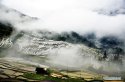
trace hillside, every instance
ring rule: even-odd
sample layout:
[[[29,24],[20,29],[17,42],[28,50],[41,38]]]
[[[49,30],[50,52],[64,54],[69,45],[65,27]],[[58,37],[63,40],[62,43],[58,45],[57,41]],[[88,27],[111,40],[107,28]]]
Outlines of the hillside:
[[[4,6],[0,6],[0,12],[1,10],[0,17],[0,40],[1,38],[0,47],[0,58],[5,60],[1,60],[3,65],[1,67],[5,66],[4,65],[4,61],[7,65],[6,69],[5,71],[9,69],[10,64],[16,64],[17,67],[14,68],[18,68],[18,62],[28,63],[28,67],[24,66],[25,67],[28,68],[27,72],[30,68],[30,64],[36,66],[31,66],[31,72],[33,72],[32,68],[33,69],[37,66],[45,65],[51,69],[55,69],[58,70],[65,75],[67,72],[70,77],[80,77],[78,76],[85,78],[95,78],[95,76],[99,77],[102,74],[112,76],[120,76],[124,78],[124,73],[125,69],[124,68],[125,64],[125,60],[124,53],[125,53],[124,46],[124,40],[118,37],[114,36],[105,36],[98,38],[97,37],[95,33],[88,33],[83,35],[76,32],[62,32],[60,33],[48,30],[42,29],[44,30],[30,30],[18,29],[19,26],[32,24],[32,22],[37,22],[39,19],[22,14],[22,13]],[[13,20],[12,20],[8,18],[13,17],[14,14],[14,16]],[[13,73],[13,67],[12,69],[8,71],[12,71],[12,75]],[[7,62],[7,61],[11,59],[11,61],[11,62]],[[24,64],[23,64],[19,67],[23,67]],[[14,61],[13,63],[12,60]],[[16,74],[15,72],[14,75]],[[87,76],[89,77],[84,77]]]

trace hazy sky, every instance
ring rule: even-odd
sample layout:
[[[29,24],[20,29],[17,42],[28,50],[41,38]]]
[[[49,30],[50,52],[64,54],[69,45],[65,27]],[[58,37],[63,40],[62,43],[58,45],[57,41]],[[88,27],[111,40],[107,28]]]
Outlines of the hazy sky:
[[[68,11],[72,11],[73,13],[73,10],[80,10],[82,12],[87,12],[84,10],[89,10],[91,11],[101,9],[106,9],[108,11],[113,10],[117,10],[125,8],[125,0],[20,0],[22,1],[18,0],[3,0],[2,3],[8,6],[23,12],[24,13],[28,14],[29,15],[39,17],[43,17],[47,16],[47,17],[54,13],[59,12],[63,12],[68,13]]]
[[[125,28],[125,14],[122,13],[125,13],[125,0],[2,0],[2,4],[3,4],[11,8],[13,8],[30,16],[37,17],[41,19],[40,23],[32,24],[29,27],[29,29],[34,27],[35,26],[39,28],[45,28],[57,31],[70,31],[83,32],[94,31],[101,34],[120,34],[124,32]],[[110,12],[113,13],[115,13],[115,15],[111,16],[109,16]],[[28,27],[27,25],[24,26]],[[21,28],[23,28],[22,26]],[[99,14],[100,13],[102,14]],[[107,15],[104,15],[105,14]],[[34,26],[31,26],[32,25]]]

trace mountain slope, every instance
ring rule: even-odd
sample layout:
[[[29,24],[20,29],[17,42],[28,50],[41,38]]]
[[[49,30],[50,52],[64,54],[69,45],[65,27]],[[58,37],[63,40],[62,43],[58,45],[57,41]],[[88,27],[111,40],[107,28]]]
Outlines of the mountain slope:
[[[5,57],[16,59],[20,58],[31,62],[32,63],[47,64],[45,65],[51,66],[56,68],[65,69],[68,67],[70,69],[89,69],[93,71],[106,72],[112,73],[116,71],[120,72],[125,70],[124,69],[124,63],[125,65],[124,56],[124,41],[116,37],[112,36],[107,36],[99,38],[98,39],[94,33],[93,33],[82,35],[78,33],[74,32],[69,32],[57,33],[52,31],[42,30],[35,30],[31,31],[27,30],[18,30],[15,24],[24,24],[28,23],[29,24],[33,22],[36,22],[38,19],[24,15],[17,11],[3,6],[4,7],[0,7],[0,27],[1,39],[3,39],[1,42],[2,46],[0,46],[2,52],[0,54],[4,56]],[[8,38],[10,39],[9,43],[5,42],[9,39]],[[12,17],[14,17],[13,19],[12,21]],[[108,67],[111,66],[111,68]],[[7,45],[12,45],[10,46]]]

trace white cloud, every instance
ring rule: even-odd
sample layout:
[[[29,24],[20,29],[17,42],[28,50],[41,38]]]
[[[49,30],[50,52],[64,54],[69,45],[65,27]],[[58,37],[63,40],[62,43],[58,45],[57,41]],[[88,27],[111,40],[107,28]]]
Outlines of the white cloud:
[[[86,9],[90,9],[94,10],[95,9],[105,9],[109,10],[116,9],[125,8],[124,6],[125,2],[124,0],[114,0],[116,1],[112,0],[20,0],[22,1],[18,0],[3,0],[2,3],[8,6],[23,12],[28,14],[32,16],[36,16],[39,17],[43,16],[48,15],[51,13],[60,11],[61,10],[74,9],[72,10],[76,9],[80,9],[82,10]]]
[[[119,14],[115,16],[109,16],[101,14],[99,14],[94,10],[104,10],[107,12],[124,9],[125,8],[124,3],[125,5],[125,1],[123,0],[83,0],[20,0],[3,0],[2,3],[3,4],[9,7],[13,8],[22,12],[28,15],[41,18],[42,21],[37,22],[33,23],[19,25],[17,23],[16,26],[21,28],[22,29],[28,28],[29,29],[47,29],[59,32],[66,31],[75,31],[81,33],[83,33],[91,31],[96,31],[99,35],[108,34],[112,34],[116,35],[121,33],[124,31],[125,21],[125,15],[123,14]]]

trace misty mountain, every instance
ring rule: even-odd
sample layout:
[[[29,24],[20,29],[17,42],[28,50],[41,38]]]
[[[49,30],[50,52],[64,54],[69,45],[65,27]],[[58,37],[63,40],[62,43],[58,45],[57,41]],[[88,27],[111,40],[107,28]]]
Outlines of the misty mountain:
[[[94,49],[95,45],[96,37],[94,33],[87,34],[85,35],[81,35],[75,32],[65,32],[59,33],[45,32],[41,31],[38,33],[45,36],[42,37],[52,40],[59,41],[63,41],[68,42],[74,44],[84,44],[90,47],[93,47]],[[48,35],[50,36],[47,36]]]
[[[24,55],[31,55],[42,56],[46,56],[56,54],[62,54],[58,52],[63,49],[63,48],[68,50],[76,48],[78,50],[76,54],[78,54],[82,56],[84,59],[84,56],[91,57],[89,58],[93,57],[100,60],[100,59],[103,60],[103,57],[106,62],[105,58],[110,60],[110,59],[114,61],[114,59],[118,60],[123,56],[124,52],[124,41],[114,36],[106,36],[99,38],[97,38],[95,33],[87,33],[83,35],[78,34],[80,33],[74,32],[67,32],[57,33],[52,31],[42,30],[37,31],[39,30],[30,31],[22,30],[18,31],[13,24],[14,24],[13,22],[9,22],[10,20],[3,19],[1,16],[0,22],[1,20],[0,27],[1,38],[7,38],[10,36],[11,36],[10,38],[13,46],[10,48],[8,49],[14,49],[14,53]],[[14,19],[15,23],[23,23],[21,24],[31,21],[37,21],[37,19],[35,18],[30,17],[19,12],[15,10],[7,8],[8,7],[1,7],[0,10],[4,15],[5,13],[7,18],[8,16],[8,18],[12,15],[16,16],[15,17]],[[18,18],[18,22],[17,20]],[[13,32],[14,30],[14,34]],[[116,58],[117,56],[117,59]]]
[[[101,73],[107,73],[111,75],[117,75],[117,73],[122,74],[125,70],[125,43],[124,30],[125,22],[124,24],[125,18],[125,13],[124,0],[81,0],[80,1],[74,0],[62,0],[62,2],[55,0],[54,1],[48,0],[52,3],[48,4],[48,1],[42,1],[40,0],[36,1],[28,0],[25,5],[26,0],[22,0],[21,3],[16,0],[5,0],[7,1],[0,4],[0,58],[10,59],[14,61],[18,61],[30,63],[37,66],[42,65],[46,65],[53,68],[58,68],[63,70],[63,68],[67,69],[70,68],[78,70],[79,69],[84,71],[84,69],[93,71]],[[37,17],[31,17],[35,15]],[[3,5],[9,6],[7,7]]]
[[[122,9],[117,9],[109,10],[103,9],[95,10],[95,12],[98,12],[96,13],[101,14],[111,16],[115,16],[121,14],[125,14],[125,8],[120,8]]]
[[[93,51],[96,52],[96,57],[99,56],[97,57],[102,56],[102,58],[106,56],[107,59],[111,54],[115,54],[116,55],[118,59],[116,60],[119,60],[121,54],[121,56],[123,56],[125,52],[124,49],[124,42],[120,39],[116,38],[118,37],[112,36],[107,36],[100,38],[96,38],[96,35],[92,33],[93,34],[86,34],[82,36],[74,32],[70,32],[70,33],[65,32],[61,34],[56,33],[54,32],[44,31],[28,32],[22,31],[20,32],[14,37],[13,42],[16,43],[21,43],[17,41],[19,41],[28,42],[27,44],[26,42],[27,46],[25,44],[22,51],[21,49],[22,52],[26,51],[24,52],[29,53],[31,54],[31,51],[33,56],[33,54],[35,55],[37,54],[38,56],[37,52],[38,54],[39,52],[39,56],[41,52],[42,54],[40,55],[43,55],[42,51],[44,51],[44,53],[47,49],[47,52],[46,53],[50,52],[48,50],[51,49],[58,49],[62,48],[59,46],[63,46],[63,48],[66,48],[68,46],[79,45],[84,46],[82,45],[86,46],[86,47],[84,51],[84,52],[80,52],[78,53],[82,53],[80,54],[85,53],[85,51],[86,49],[86,53],[87,52],[91,52],[88,54],[92,54],[91,51],[87,51],[90,50],[88,48],[92,49],[96,49]],[[43,48],[41,47],[38,46],[43,46]],[[22,45],[22,44],[23,43],[19,44]],[[97,55],[99,54],[101,54],[101,55]],[[27,50],[28,48],[28,52]]]
[[[35,17],[31,17],[24,14],[16,10],[12,9],[0,4],[0,13],[1,11],[0,16],[0,21],[2,22],[6,22],[4,23],[8,22],[10,24],[18,23],[22,23],[34,21],[38,20],[39,19]],[[13,21],[13,22],[12,23],[12,21]],[[14,25],[13,24],[13,26],[14,26]]]
[[[117,49],[121,49],[122,52],[118,52],[123,54],[124,50],[124,41],[121,39],[115,36],[109,36],[111,35],[107,36],[104,36],[100,38],[97,38],[95,33],[89,33],[82,35],[79,34],[75,32],[68,32],[58,33],[46,32],[40,31],[39,33],[39,37],[41,34],[42,38],[50,39],[49,40],[59,41],[63,41],[68,42],[74,44],[81,44],[81,45],[83,44],[89,47],[97,49],[104,51],[107,50],[105,51],[110,51],[108,50],[113,51],[109,53],[114,53],[115,50],[115,53]]]

